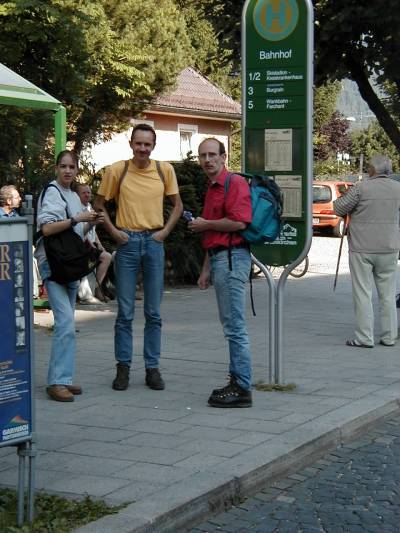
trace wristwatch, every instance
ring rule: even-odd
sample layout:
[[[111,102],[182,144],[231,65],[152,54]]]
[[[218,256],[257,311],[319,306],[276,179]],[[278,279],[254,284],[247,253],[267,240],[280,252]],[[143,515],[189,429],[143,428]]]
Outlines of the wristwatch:
[[[71,227],[73,227],[77,225],[78,223],[78,222],[74,217],[70,217],[71,223]]]

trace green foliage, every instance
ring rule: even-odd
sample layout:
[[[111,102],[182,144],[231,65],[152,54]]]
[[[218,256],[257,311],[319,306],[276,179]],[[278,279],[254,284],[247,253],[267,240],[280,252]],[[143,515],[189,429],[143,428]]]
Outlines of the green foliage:
[[[179,71],[190,63],[192,50],[187,34],[186,22],[177,9],[173,0],[127,0],[123,2],[107,0],[16,0],[0,4],[0,46],[3,63],[62,102],[67,108],[67,134],[69,143],[79,154],[85,145],[100,139],[108,139],[112,133],[126,127],[127,118],[140,112],[153,97],[174,84]],[[54,137],[52,113],[2,107],[0,113],[0,183],[15,182],[23,193],[30,192],[37,196],[43,185],[52,176]]]
[[[339,82],[328,82],[321,86],[314,89],[313,100],[314,107],[313,112],[313,118],[314,130],[318,132],[330,121],[333,114],[335,112],[337,99],[341,90],[341,86]]]
[[[180,17],[173,0],[128,0],[124,2],[64,0],[18,0],[2,4],[0,11],[2,62],[67,105],[68,136],[79,153],[84,145],[101,137],[105,138],[120,128],[128,115],[138,113],[155,94],[173,85],[180,70],[188,64],[190,47],[184,19]]]
[[[187,26],[190,30],[189,36],[193,50],[192,57],[192,66],[218,86],[225,92],[236,99],[240,98],[240,77],[231,75],[232,71],[238,70],[234,63],[232,52],[220,38],[219,31],[215,24],[215,12],[211,17],[210,10],[211,6],[210,2],[202,0],[176,0],[180,10],[186,21]],[[229,20],[234,23],[233,19]]]
[[[187,222],[182,218],[166,240],[166,278],[169,284],[193,284],[197,281],[202,265],[204,257],[204,253],[201,246],[200,235],[189,232],[187,228]],[[184,209],[191,212],[195,217],[201,215],[207,184],[207,179],[201,168],[195,161],[190,153],[188,158],[181,162],[172,163],[176,173]]]
[[[101,518],[104,516],[118,512],[124,506],[114,507],[110,507],[101,501],[94,501],[87,497],[80,501],[68,500],[57,496],[49,495],[42,493],[37,493],[35,499],[35,508],[36,518],[32,524],[26,524],[21,528],[16,527],[17,507],[17,497],[16,492],[6,489],[0,490],[0,529],[1,533],[68,533],[78,527]]]
[[[54,156],[52,144],[47,141],[53,135],[54,121],[51,113],[17,108],[0,107],[0,187],[5,184],[11,183],[15,184],[22,194],[31,193],[36,198],[44,183],[51,179],[54,174],[53,162]]]
[[[400,21],[400,13],[397,0],[387,0],[384,4],[384,13],[382,3],[365,0],[314,0],[315,14],[316,78],[318,84],[331,80],[349,78],[356,82],[362,96],[376,116],[379,122],[393,143],[400,149],[400,133],[389,99],[383,99],[373,88],[371,78],[379,86],[384,87],[388,82],[394,85],[396,94],[400,94],[400,69],[398,59],[400,52],[400,42],[396,37]]]
[[[231,129],[230,146],[229,169],[233,171],[241,172],[242,168],[242,163],[241,159],[242,154],[241,149],[241,140],[242,133],[241,124],[238,120],[238,122],[233,123]]]
[[[365,170],[370,159],[374,154],[379,153],[387,156],[391,158],[393,165],[393,172],[400,172],[400,156],[398,151],[394,145],[390,141],[386,134],[376,120],[370,124],[368,128],[359,131],[355,131],[351,136],[351,153],[357,156],[358,162],[362,153],[364,157],[364,170]]]

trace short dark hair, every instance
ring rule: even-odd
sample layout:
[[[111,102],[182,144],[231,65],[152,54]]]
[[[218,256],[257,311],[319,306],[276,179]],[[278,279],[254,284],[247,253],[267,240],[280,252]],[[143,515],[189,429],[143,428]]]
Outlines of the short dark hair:
[[[214,141],[218,143],[219,149],[219,155],[222,155],[226,153],[225,145],[218,139],[214,137],[209,137],[202,140],[198,147],[198,149],[199,151],[201,146],[204,142],[209,141]]]
[[[62,159],[65,155],[70,155],[70,156],[74,161],[78,169],[79,167],[79,158],[75,151],[68,150],[64,150],[60,152],[59,152],[56,159],[56,165],[59,165]]]
[[[131,134],[131,140],[132,142],[135,132],[139,130],[144,131],[148,131],[152,133],[153,134],[154,142],[154,146],[156,143],[156,133],[153,127],[148,124],[144,123],[140,123],[135,126],[134,127]]]

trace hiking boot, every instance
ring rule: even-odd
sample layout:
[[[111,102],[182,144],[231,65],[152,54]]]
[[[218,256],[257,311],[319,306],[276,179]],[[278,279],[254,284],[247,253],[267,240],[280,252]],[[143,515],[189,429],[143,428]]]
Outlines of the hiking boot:
[[[115,379],[113,380],[112,387],[115,390],[122,391],[127,389],[129,384],[129,377],[130,367],[126,364],[118,363],[116,367],[117,369],[117,373]]]
[[[148,387],[154,390],[164,390],[165,386],[164,380],[162,378],[160,372],[158,368],[148,368],[147,370],[146,368],[146,373],[145,382]]]
[[[215,389],[212,390],[211,396],[220,394],[221,393],[225,390],[226,386],[223,387]],[[229,374],[227,376],[228,384],[230,384],[233,382],[235,382],[235,378]]]
[[[208,404],[213,407],[230,408],[243,408],[252,406],[252,392],[244,389],[237,384],[235,379],[232,376],[229,384],[225,387],[221,389],[215,389],[209,397]]]

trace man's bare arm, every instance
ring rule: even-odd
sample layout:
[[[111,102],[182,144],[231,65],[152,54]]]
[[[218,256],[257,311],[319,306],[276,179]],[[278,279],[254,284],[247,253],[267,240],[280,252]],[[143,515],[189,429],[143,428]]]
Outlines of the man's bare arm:
[[[102,212],[104,215],[104,220],[103,224],[106,230],[115,241],[119,244],[123,244],[127,242],[129,238],[127,234],[123,231],[115,227],[110,218],[107,210],[105,206],[105,196],[97,195],[94,202],[94,208],[96,212]]]
[[[182,214],[183,210],[183,206],[182,201],[179,194],[174,194],[176,195],[172,195],[166,196],[172,204],[173,208],[167,221],[163,229],[155,233],[154,236],[155,240],[164,241],[177,223]]]

